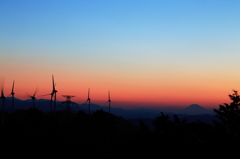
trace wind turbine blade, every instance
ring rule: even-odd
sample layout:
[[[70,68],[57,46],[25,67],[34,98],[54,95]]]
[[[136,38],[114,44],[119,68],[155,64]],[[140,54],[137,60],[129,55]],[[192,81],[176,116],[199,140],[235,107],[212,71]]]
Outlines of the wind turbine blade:
[[[12,90],[11,94],[15,93],[14,92],[14,85],[15,81],[13,81]]]
[[[52,95],[52,93],[48,94],[42,95],[40,96],[45,96]]]
[[[88,90],[88,100],[90,96],[90,87]]]
[[[54,100],[57,101],[56,92],[54,93],[55,95],[54,96]]]
[[[5,97],[4,94],[3,90],[1,90],[1,98],[4,98]]]
[[[31,95],[27,93],[26,92],[26,96],[31,98]]]
[[[54,82],[54,76],[52,74],[52,80],[53,92],[55,90],[55,86],[56,84]]]
[[[3,90],[3,87],[1,87],[1,99],[4,95]]]
[[[2,84],[1,89],[1,98],[2,98],[6,97],[4,95],[4,86]]]

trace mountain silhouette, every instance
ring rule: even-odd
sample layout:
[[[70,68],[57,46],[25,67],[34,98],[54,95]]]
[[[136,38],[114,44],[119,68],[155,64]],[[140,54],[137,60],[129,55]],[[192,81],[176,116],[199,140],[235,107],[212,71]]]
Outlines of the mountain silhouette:
[[[204,114],[208,114],[212,113],[210,110],[206,109],[201,106],[197,104],[193,104],[189,106],[181,110],[180,109],[178,113],[182,114],[197,115]]]

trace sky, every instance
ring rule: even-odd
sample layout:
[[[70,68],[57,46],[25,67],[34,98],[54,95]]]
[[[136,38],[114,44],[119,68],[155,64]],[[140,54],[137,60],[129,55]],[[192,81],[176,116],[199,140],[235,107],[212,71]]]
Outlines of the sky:
[[[90,96],[92,103],[105,106],[108,99],[108,91],[110,91],[112,106],[123,108],[138,107],[151,107],[172,106],[185,107],[195,103],[207,108],[213,107],[217,108],[221,104],[230,102],[228,95],[233,93],[233,89],[240,90],[239,62],[240,58],[240,1],[232,0],[160,0],[113,0],[27,0],[0,0],[0,82],[4,87],[4,94],[10,94],[13,81],[15,81],[15,97],[23,100],[28,99],[37,88],[36,98],[50,99],[50,96],[41,96],[52,92],[52,75],[54,75],[58,101],[66,100],[61,95],[74,95],[73,102],[84,103],[87,99],[88,88],[90,88]]]

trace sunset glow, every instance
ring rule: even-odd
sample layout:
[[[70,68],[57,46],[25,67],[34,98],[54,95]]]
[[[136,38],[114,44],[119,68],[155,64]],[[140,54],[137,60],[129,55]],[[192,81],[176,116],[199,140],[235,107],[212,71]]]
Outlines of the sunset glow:
[[[127,1],[97,1],[93,0],[87,1],[39,1],[14,0],[12,1],[0,1],[0,77],[4,84],[4,92],[6,96],[10,94],[13,80],[15,80],[15,97],[24,100],[29,98],[28,94],[32,95],[37,88],[37,98],[50,99],[50,96],[41,96],[52,92],[52,75],[54,75],[57,91],[57,101],[66,100],[61,95],[76,95],[72,100],[79,103],[85,103],[87,99],[87,92],[90,87],[91,102],[104,106],[108,99],[108,91],[112,92],[111,97],[115,107],[126,108],[132,106],[136,107],[187,106],[195,103],[207,108],[217,107],[223,103],[229,102],[228,94],[232,94],[232,89],[240,90],[240,76],[238,67],[240,56],[240,25],[239,18],[240,6],[239,1],[193,1],[135,1],[131,0]]]

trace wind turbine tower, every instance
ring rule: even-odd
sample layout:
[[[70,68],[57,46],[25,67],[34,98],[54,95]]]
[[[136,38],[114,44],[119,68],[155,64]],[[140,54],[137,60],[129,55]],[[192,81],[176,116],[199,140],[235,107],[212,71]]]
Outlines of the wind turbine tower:
[[[15,95],[14,91],[14,87],[15,81],[13,81],[12,90],[9,96],[12,96],[12,114],[14,111],[14,95]]]
[[[51,95],[51,100],[53,96],[54,98],[54,117],[56,114],[56,99],[57,101],[56,97],[57,89],[56,91],[55,86],[56,84],[54,82],[54,77],[52,74],[52,83],[53,87]]]
[[[88,104],[88,114],[90,114],[90,106],[91,102],[90,95],[90,87],[88,90],[88,97],[85,104],[89,103]]]
[[[109,103],[109,114],[110,112],[111,104],[110,95],[110,91],[108,91],[108,99],[107,103]]]
[[[54,77],[52,74],[52,92],[50,94],[42,95],[44,96],[51,95],[50,102],[50,112],[52,112],[53,108],[53,104],[52,103],[54,97],[54,113],[55,115],[56,105],[56,96],[57,90],[55,89],[56,83],[54,83]]]
[[[30,94],[29,96],[32,100],[32,108],[35,108],[35,103],[36,97],[35,97],[37,92],[37,88],[32,96]]]

